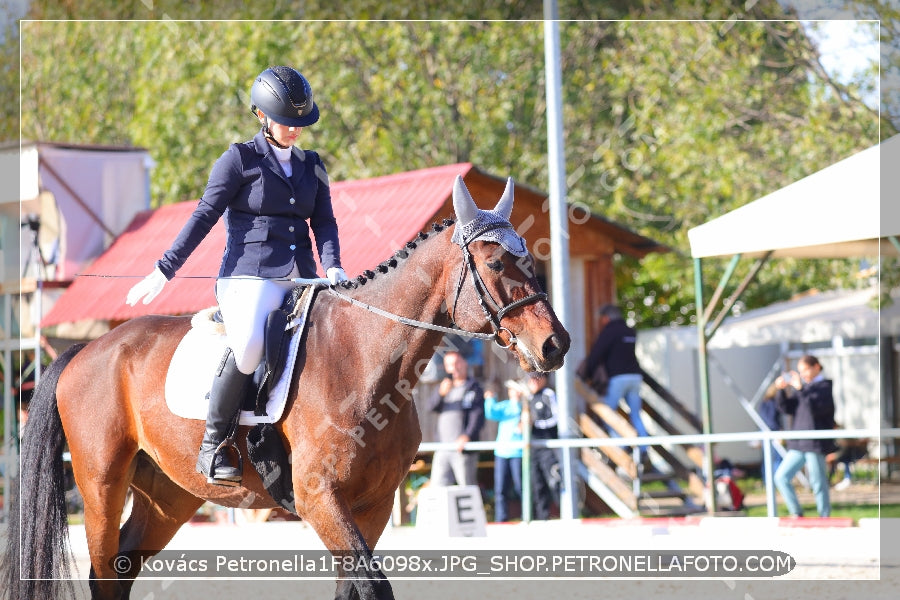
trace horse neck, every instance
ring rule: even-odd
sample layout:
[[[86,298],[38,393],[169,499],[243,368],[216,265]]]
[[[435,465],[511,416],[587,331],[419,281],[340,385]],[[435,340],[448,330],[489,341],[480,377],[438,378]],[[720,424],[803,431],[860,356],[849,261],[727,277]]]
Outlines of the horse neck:
[[[461,249],[450,240],[453,227],[431,234],[427,240],[417,242],[417,248],[408,251],[408,258],[398,259],[397,266],[391,267],[384,273],[378,272],[362,286],[344,293],[370,305],[410,319],[446,327],[452,325],[447,312],[447,279],[455,272],[454,267],[461,259]],[[442,333],[392,321],[383,316],[370,313],[366,321],[379,335],[381,342],[374,351],[382,356],[373,356],[375,364],[383,366],[385,375],[390,371],[390,377],[397,375],[399,381],[409,381],[414,386],[422,371],[421,361],[430,359],[443,338]],[[359,323],[362,319],[358,312],[353,312],[354,320]],[[359,307],[350,307],[349,311],[360,311]]]

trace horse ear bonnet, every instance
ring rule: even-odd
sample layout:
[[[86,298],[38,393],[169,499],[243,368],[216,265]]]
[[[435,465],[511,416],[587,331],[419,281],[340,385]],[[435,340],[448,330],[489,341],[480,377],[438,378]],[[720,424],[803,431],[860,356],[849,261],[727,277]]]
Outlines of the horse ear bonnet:
[[[516,233],[509,221],[513,205],[514,186],[512,178],[508,179],[506,187],[500,199],[494,209],[485,211],[478,208],[465,185],[461,176],[457,176],[453,187],[453,203],[458,222],[451,240],[461,246],[475,240],[493,242],[500,245],[511,254],[522,258],[528,254],[524,239]],[[490,228],[495,225],[503,225],[499,227]],[[486,228],[490,229],[477,234]]]

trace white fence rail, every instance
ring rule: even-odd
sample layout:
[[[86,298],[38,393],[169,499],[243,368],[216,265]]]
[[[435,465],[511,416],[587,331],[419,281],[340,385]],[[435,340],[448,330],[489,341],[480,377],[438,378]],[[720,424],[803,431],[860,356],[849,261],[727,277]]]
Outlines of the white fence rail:
[[[796,439],[859,439],[886,440],[900,438],[900,428],[888,428],[886,429],[849,429],[794,431],[758,431],[725,433],[670,435],[639,437],[553,439],[547,440],[531,440],[530,447],[567,448],[596,448],[610,446],[657,445],[699,445],[709,443],[762,441]],[[771,444],[762,443],[764,468],[762,469],[767,495],[767,516],[776,516],[774,485],[771,479]],[[471,451],[494,450],[498,448],[525,448],[527,444],[523,442],[513,442],[479,441],[466,443],[463,449]],[[457,443],[426,442],[421,444],[418,451],[429,453],[438,450],[453,450],[457,448]],[[530,484],[530,473],[523,472],[523,487]]]

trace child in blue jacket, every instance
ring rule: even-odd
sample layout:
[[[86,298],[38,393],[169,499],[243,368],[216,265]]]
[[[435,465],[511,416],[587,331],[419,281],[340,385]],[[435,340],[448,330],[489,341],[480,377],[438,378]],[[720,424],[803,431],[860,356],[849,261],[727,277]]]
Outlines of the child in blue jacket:
[[[493,392],[485,392],[485,418],[498,422],[497,442],[519,442],[523,440],[521,423],[522,407],[522,393],[515,382],[507,381],[508,400],[499,400]],[[508,520],[508,498],[506,492],[508,482],[511,481],[516,494],[521,498],[522,492],[522,448],[498,447],[495,451],[494,482],[495,504],[495,521],[504,522]]]

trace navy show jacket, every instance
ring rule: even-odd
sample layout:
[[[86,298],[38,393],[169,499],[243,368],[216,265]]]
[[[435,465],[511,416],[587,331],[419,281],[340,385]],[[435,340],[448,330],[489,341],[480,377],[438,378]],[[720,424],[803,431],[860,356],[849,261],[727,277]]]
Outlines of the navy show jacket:
[[[325,272],[332,267],[341,267],[337,225],[333,212],[328,179],[323,163],[316,152],[292,147],[292,174],[289,179],[285,176],[272,148],[261,131],[251,140],[231,145],[214,164],[205,191],[196,208],[169,249],[156,264],[167,279],[171,279],[220,218],[224,215],[227,233],[227,242],[219,273],[220,277],[235,276],[284,277],[290,274],[296,263],[300,277],[317,277],[309,229],[314,233],[320,262]]]

